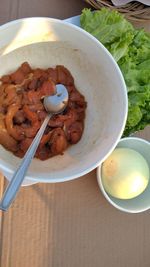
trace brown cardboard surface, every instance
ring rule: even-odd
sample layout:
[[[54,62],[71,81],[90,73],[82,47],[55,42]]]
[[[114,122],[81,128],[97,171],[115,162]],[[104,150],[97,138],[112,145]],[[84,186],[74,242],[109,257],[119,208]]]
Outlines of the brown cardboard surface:
[[[0,267],[110,267],[150,267],[150,211],[139,214],[128,214],[118,211],[109,204],[102,195],[98,187],[96,179],[96,172],[94,171],[78,179],[69,182],[54,184],[36,184],[32,186],[22,188],[19,193],[16,200],[7,213],[0,214]],[[40,1],[30,0],[7,0],[1,4],[0,11],[0,24],[18,18],[32,16],[47,16],[59,18],[66,18],[80,13],[82,9],[86,4],[81,0],[46,0]],[[150,141],[150,127],[137,134]],[[0,176],[0,196],[4,189],[4,179]]]

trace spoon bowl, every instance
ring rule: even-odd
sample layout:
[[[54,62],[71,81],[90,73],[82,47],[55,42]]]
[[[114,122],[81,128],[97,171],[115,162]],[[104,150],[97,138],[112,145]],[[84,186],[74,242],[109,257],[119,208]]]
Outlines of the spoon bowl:
[[[68,92],[65,87],[64,85],[60,84],[59,84],[55,87],[57,87],[57,90],[55,95],[49,96],[44,97],[44,101],[43,102],[44,106],[48,113],[49,112],[55,114],[61,113],[66,107],[66,106],[68,102]]]

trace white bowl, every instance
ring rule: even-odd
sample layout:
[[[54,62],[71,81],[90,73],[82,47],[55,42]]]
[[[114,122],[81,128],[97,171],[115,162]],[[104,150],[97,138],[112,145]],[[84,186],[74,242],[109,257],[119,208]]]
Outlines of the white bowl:
[[[111,204],[116,208],[122,211],[130,213],[137,213],[145,211],[149,209],[150,207],[150,180],[147,187],[143,193],[142,193],[138,196],[132,199],[126,200],[122,200],[111,196],[105,191],[101,178],[101,164],[97,169],[97,180],[100,188],[103,194],[110,204]],[[147,141],[143,139],[135,137],[127,137],[129,138],[125,138],[121,139],[117,146],[118,147],[124,147],[133,149],[140,153],[146,160],[150,169],[150,143]]]
[[[78,27],[59,20],[48,18],[26,18],[8,23],[0,27],[0,76],[11,71],[16,69],[22,62],[27,61],[34,67],[48,67],[58,65],[63,65],[70,70],[74,78],[76,86],[80,92],[84,95],[87,102],[87,106],[84,133],[81,140],[78,144],[71,146],[63,155],[57,156],[45,161],[33,160],[28,171],[26,178],[37,182],[57,182],[69,180],[79,177],[89,172],[98,166],[112,151],[121,137],[125,125],[127,114],[127,96],[125,83],[119,68],[110,54],[103,46],[103,45],[88,33]],[[7,152],[1,145],[0,150],[0,169],[9,180],[21,161],[21,160],[8,151]]]

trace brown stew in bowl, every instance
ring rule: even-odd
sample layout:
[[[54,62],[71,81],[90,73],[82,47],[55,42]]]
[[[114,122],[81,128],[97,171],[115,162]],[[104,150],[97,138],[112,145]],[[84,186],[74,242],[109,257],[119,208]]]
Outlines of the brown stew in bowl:
[[[42,100],[45,96],[54,94],[55,90],[55,85],[60,83],[65,85],[69,94],[69,99],[67,107],[64,112],[58,115],[54,115],[50,120],[35,155],[38,159],[45,160],[59,154],[63,154],[69,145],[77,143],[81,138],[83,132],[86,106],[86,102],[84,96],[76,89],[72,75],[64,66],[59,65],[54,68],[40,69],[41,68],[32,69],[30,65],[25,61],[16,71],[8,75],[4,75],[0,79],[0,144],[8,150],[12,152],[19,157],[23,157],[40,127],[46,115],[46,111]]]

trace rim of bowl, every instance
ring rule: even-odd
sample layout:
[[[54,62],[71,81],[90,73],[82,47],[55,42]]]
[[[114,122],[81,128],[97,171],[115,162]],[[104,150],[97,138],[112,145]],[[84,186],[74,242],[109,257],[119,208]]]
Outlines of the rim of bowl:
[[[103,184],[101,178],[101,169],[103,162],[97,167],[96,173],[97,177],[97,181],[100,189],[104,196],[110,204],[116,208],[117,209],[124,212],[129,213],[140,213],[146,211],[150,209],[150,204],[149,207],[144,208],[137,210],[136,211],[132,209],[130,210],[120,207],[120,206],[113,202],[105,190],[103,186]],[[150,145],[150,142],[144,139],[137,137],[123,137],[125,138],[121,138],[119,142],[118,143],[118,144],[124,142],[122,141],[131,140],[135,140],[139,141],[148,145]]]
[[[104,46],[104,45],[93,36],[89,33],[83,29],[75,25],[59,19],[46,17],[29,17],[27,18],[23,18],[11,21],[8,22],[0,26],[0,31],[8,27],[13,25],[24,21],[28,21],[45,20],[54,22],[59,23],[82,33],[95,42],[104,52],[109,57],[113,64],[120,79],[122,90],[122,94],[124,98],[125,102],[124,109],[124,116],[122,120],[122,125],[120,129],[120,130],[116,136],[116,140],[112,146],[108,151],[103,159],[97,159],[94,163],[90,164],[89,163],[89,167],[81,171],[70,176],[66,176],[65,178],[41,178],[31,177],[31,176],[27,174],[28,175],[24,178],[31,181],[51,183],[56,182],[62,182],[72,180],[80,177],[88,173],[96,168],[109,156],[116,146],[124,130],[127,118],[128,110],[128,101],[127,90],[124,78],[122,73],[118,65],[111,54]],[[14,172],[3,165],[3,167],[0,163],[0,167],[3,172],[3,169],[11,175],[13,175]]]
[[[149,141],[144,139],[140,137],[128,136],[130,137],[124,137],[120,139],[117,145],[122,142],[128,140],[135,140],[139,141],[148,145],[150,145],[150,142]]]

